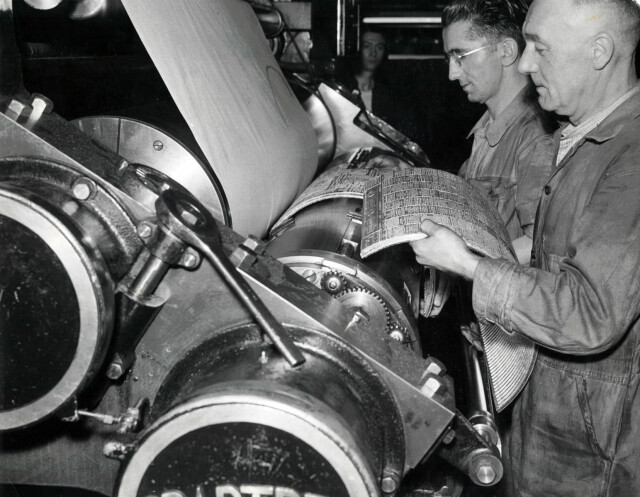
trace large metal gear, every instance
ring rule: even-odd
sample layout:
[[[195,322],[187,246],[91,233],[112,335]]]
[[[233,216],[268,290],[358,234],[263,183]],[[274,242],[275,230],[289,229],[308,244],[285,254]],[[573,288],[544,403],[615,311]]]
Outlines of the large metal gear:
[[[320,284],[321,288],[330,294],[335,296],[343,292],[347,287],[347,281],[345,276],[339,271],[332,270],[325,273],[322,277]]]
[[[346,289],[334,297],[344,305],[354,310],[361,319],[364,319],[371,328],[382,332],[386,332],[388,323],[390,317],[390,313],[386,305],[380,296],[376,293],[368,289],[360,287]]]

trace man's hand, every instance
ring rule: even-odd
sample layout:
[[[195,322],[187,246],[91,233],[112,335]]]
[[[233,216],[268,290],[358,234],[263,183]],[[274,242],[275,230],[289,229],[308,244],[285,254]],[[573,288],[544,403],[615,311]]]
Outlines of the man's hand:
[[[363,165],[359,168],[368,170],[373,169],[377,169],[381,171],[397,171],[414,168],[412,166],[399,158],[387,155],[379,155],[370,159]]]
[[[470,251],[462,239],[447,227],[435,223],[427,219],[422,219],[421,230],[427,237],[410,243],[418,263],[461,276],[472,281],[480,257]]]

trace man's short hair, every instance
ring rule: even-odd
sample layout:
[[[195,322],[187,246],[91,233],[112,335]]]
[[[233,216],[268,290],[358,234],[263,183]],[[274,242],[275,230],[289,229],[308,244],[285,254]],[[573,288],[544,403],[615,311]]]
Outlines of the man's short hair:
[[[574,4],[588,6],[601,6],[613,14],[616,21],[618,34],[622,36],[624,41],[628,44],[630,49],[634,48],[640,38],[640,2],[637,0],[573,0]]]
[[[517,42],[520,53],[524,50],[525,42],[522,33],[522,26],[524,22],[530,1],[524,0],[453,0],[443,9],[442,22],[444,28],[456,22],[470,22],[472,26],[470,34],[477,37],[485,37],[495,43],[504,38],[512,38]]]

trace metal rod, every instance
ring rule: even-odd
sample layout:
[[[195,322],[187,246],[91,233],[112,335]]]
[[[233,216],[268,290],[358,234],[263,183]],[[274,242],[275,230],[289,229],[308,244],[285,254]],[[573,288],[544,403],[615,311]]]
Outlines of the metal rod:
[[[207,245],[205,249],[201,248],[207,258],[247,308],[269,337],[277,349],[293,367],[297,366],[305,362],[305,358],[281,325],[275,318],[246,281],[237,271],[235,267],[225,256],[218,253]]]

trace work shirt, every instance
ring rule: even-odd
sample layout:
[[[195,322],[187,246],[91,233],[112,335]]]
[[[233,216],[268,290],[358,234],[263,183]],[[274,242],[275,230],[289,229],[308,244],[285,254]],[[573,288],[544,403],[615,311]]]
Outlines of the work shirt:
[[[580,497],[640,495],[640,339],[640,95],[636,93],[618,107],[596,127],[587,133],[561,160],[545,186],[538,214],[532,254],[532,267],[527,268],[499,259],[484,258],[479,263],[474,276],[473,306],[478,319],[497,323],[510,333],[520,333],[540,344],[539,355],[529,381],[514,406],[509,446],[516,495],[520,497],[537,496]]]
[[[536,209],[545,183],[551,172],[553,165],[553,124],[539,106],[529,86],[516,95],[504,110],[491,122],[488,111],[484,114],[468,135],[474,137],[471,155],[462,165],[459,174],[483,192],[491,203],[496,207],[506,226],[511,241],[526,234],[532,238]]]

